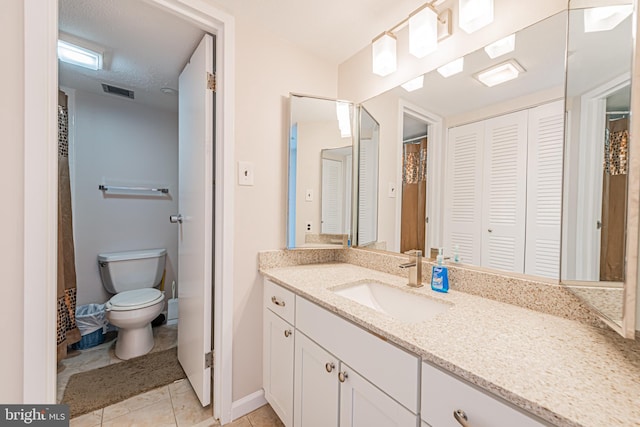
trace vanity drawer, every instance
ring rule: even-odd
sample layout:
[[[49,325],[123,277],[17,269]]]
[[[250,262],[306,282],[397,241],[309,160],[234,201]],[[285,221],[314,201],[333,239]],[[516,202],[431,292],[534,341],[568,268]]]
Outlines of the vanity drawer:
[[[310,337],[322,347],[350,366],[357,372],[416,415],[419,401],[418,395],[419,381],[418,369],[420,361],[418,357],[403,350],[375,335],[299,296],[296,299],[296,328]]]
[[[457,410],[462,410],[466,415],[470,426],[477,427],[540,427],[545,425],[522,412],[474,387],[463,381],[458,379],[427,363],[422,363],[422,388],[421,419],[431,426],[444,427],[460,427],[461,424],[456,421],[453,414]]]
[[[295,294],[292,292],[278,285],[267,279],[265,279],[263,293],[264,291],[264,306],[291,324],[294,324],[295,302]]]

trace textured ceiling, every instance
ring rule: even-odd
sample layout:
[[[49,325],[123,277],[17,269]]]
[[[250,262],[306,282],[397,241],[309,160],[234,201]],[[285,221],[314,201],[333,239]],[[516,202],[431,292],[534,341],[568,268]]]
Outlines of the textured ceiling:
[[[205,33],[178,18],[139,0],[59,0],[59,27],[60,31],[101,46],[105,49],[105,69],[97,71],[89,70],[76,66],[59,62],[59,85],[102,94],[101,83],[107,83],[135,91],[135,101],[163,109],[177,111],[177,96],[160,93],[160,88],[165,87],[177,88],[179,74],[186,64],[191,54]]]

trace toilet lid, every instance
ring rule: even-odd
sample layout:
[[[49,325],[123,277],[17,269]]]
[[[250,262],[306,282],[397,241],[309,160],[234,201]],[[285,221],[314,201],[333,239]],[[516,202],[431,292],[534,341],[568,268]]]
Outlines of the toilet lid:
[[[122,308],[131,308],[149,304],[161,299],[164,296],[160,290],[153,288],[143,288],[145,289],[140,289],[122,292],[117,294],[110,299],[111,306]]]

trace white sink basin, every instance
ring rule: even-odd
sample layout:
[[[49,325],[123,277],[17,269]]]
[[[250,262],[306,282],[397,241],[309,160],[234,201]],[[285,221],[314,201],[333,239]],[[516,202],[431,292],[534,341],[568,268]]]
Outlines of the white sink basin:
[[[403,290],[374,281],[360,282],[333,290],[335,294],[342,296],[402,321],[414,323],[426,321],[447,310],[450,305],[429,298],[403,291]]]

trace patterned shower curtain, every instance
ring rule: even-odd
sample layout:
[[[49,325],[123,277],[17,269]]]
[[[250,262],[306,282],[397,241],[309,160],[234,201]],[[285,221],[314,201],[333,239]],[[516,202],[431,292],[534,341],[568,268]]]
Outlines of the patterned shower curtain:
[[[76,282],[75,259],[73,237],[68,152],[68,113],[66,105],[66,95],[61,93],[58,109],[58,232],[57,297],[57,360],[59,361],[65,358],[67,354],[67,346],[81,340],[81,335],[75,321],[76,299]]]

